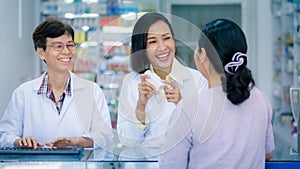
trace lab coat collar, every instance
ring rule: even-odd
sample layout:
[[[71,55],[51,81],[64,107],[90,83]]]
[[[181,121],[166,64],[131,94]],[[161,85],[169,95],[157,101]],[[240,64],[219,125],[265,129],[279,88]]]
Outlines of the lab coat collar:
[[[174,80],[179,84],[182,86],[183,86],[184,77],[183,76],[183,67],[175,57],[173,60],[172,69],[170,73],[167,77],[167,79],[170,78]]]
[[[78,81],[78,77],[73,73],[70,70],[69,73],[71,80],[71,87],[72,93],[74,93],[73,91],[83,88],[84,88],[84,83],[80,83],[82,82]],[[36,91],[38,91],[40,87],[41,83],[42,85],[43,77],[45,76],[46,72],[44,72],[35,82],[33,85],[33,89]]]
[[[188,79],[186,78],[183,77],[184,68],[183,70],[183,65],[179,63],[179,61],[175,58],[173,58],[172,68],[170,73],[167,75],[166,80],[173,79],[171,80],[175,80],[182,88],[184,80]],[[150,64],[150,69],[153,73],[154,71],[152,64],[151,66]]]

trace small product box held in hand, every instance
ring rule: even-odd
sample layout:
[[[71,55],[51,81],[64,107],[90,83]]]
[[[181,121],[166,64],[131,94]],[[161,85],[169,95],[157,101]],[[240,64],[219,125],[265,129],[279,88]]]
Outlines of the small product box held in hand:
[[[152,84],[156,87],[156,91],[158,91],[162,89],[164,85],[164,83],[162,83],[160,77],[154,73],[153,73],[149,70],[148,70],[143,74],[146,74],[150,76],[150,77],[149,79],[145,79],[150,83]]]

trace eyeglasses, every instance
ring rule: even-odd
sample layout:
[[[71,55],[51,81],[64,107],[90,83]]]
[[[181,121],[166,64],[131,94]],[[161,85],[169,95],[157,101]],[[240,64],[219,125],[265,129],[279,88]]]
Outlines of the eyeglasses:
[[[70,42],[66,44],[66,45],[61,42],[54,42],[49,45],[47,45],[48,48],[48,46],[53,48],[55,51],[59,51],[59,52],[63,50],[65,47],[65,46],[70,50],[75,50],[77,46],[78,45],[74,42]]]

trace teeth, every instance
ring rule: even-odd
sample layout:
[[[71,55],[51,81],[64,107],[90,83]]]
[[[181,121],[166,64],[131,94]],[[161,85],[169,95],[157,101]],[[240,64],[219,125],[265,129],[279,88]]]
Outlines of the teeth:
[[[71,58],[59,58],[58,60],[65,62],[67,62],[71,60]]]
[[[170,54],[167,53],[162,55],[157,56],[158,58],[162,58],[168,56]]]

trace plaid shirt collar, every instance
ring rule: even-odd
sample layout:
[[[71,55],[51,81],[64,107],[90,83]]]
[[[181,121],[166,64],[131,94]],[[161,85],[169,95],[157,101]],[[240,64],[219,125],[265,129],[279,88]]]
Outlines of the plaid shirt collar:
[[[48,82],[48,73],[46,72],[41,85],[37,93],[39,95],[45,95],[46,97],[51,99],[52,100],[53,100],[52,96],[51,96],[53,92],[51,87],[49,83]],[[65,88],[64,93],[69,96],[73,95],[72,94],[71,87],[71,80],[69,75],[69,78]],[[54,101],[55,103],[55,98]]]

